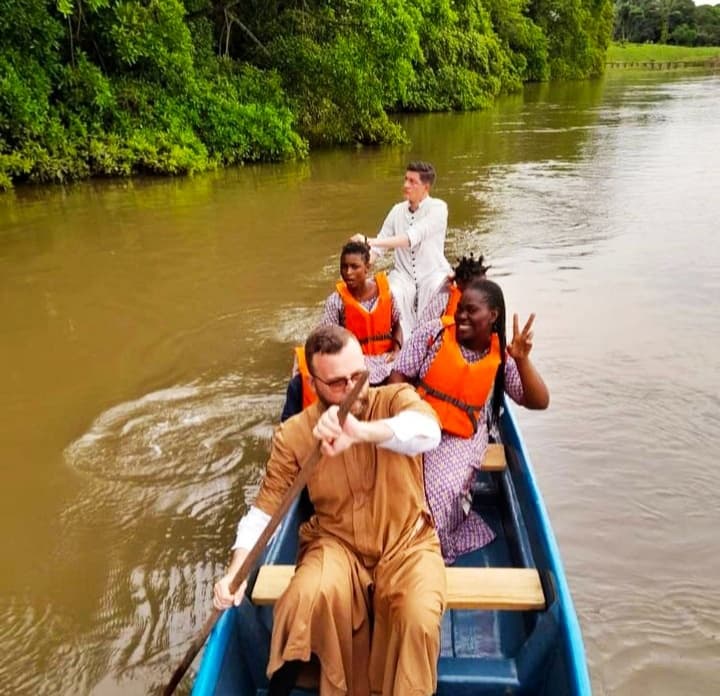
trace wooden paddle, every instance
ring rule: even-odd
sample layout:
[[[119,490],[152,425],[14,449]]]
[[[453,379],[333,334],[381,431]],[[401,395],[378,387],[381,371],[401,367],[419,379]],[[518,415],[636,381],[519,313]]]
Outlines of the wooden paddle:
[[[315,449],[303,464],[295,480],[285,495],[266,527],[238,570],[229,586],[229,590],[233,594],[238,590],[258,561],[272,535],[284,517],[293,502],[305,486],[321,456],[321,445],[319,441]],[[215,624],[224,611],[214,608],[201,630],[193,641],[183,659],[174,672],[163,692],[164,696],[171,696],[199,651],[202,647]],[[369,373],[365,370],[354,384],[353,388],[340,405],[338,413],[339,423],[343,424],[351,408],[368,378]]]

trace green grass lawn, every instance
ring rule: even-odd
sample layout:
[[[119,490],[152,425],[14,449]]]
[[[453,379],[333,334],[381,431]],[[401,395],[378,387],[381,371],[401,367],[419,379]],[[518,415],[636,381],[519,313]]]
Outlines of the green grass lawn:
[[[705,47],[691,47],[655,44],[637,44],[627,43],[623,45],[614,42],[608,47],[607,58],[608,62],[668,61],[697,60],[720,56],[720,47],[715,46]]]

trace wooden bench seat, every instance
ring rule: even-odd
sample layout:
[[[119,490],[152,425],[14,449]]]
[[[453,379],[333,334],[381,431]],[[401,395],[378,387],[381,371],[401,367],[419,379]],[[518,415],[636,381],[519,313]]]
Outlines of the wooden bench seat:
[[[541,610],[545,608],[545,599],[539,575],[536,569],[516,568],[490,568],[486,567],[474,568],[450,567],[445,569],[447,574],[447,609],[519,610]],[[252,594],[252,602],[258,605],[272,605],[287,587],[294,573],[294,566],[286,565],[266,565],[261,567]]]
[[[495,472],[503,471],[506,467],[506,462],[504,446],[499,443],[489,443],[484,460],[482,464],[481,470]]]

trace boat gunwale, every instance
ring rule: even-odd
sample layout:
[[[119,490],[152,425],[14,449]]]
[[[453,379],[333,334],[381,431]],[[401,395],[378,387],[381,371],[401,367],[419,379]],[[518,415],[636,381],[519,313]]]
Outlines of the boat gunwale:
[[[504,443],[513,456],[509,457],[508,464],[511,475],[515,477],[515,469],[519,478],[524,481],[529,494],[528,501],[533,507],[539,522],[537,532],[546,547],[547,560],[554,584],[554,588],[562,617],[560,622],[562,639],[568,660],[568,672],[574,679],[574,693],[580,696],[589,696],[592,692],[590,679],[581,630],[565,573],[561,555],[539,487],[530,456],[520,432],[517,419],[509,400],[505,396],[503,418],[508,420],[509,425],[503,428],[503,435],[509,436]]]

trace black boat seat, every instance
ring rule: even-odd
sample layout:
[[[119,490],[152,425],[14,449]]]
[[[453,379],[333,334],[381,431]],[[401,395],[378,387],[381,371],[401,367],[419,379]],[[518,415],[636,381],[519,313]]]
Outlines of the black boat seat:
[[[447,609],[517,610],[545,610],[546,602],[539,574],[536,569],[528,568],[458,567],[447,567],[446,571],[447,577]],[[291,565],[265,565],[260,568],[252,593],[252,602],[256,605],[273,605],[286,588],[296,569]]]

